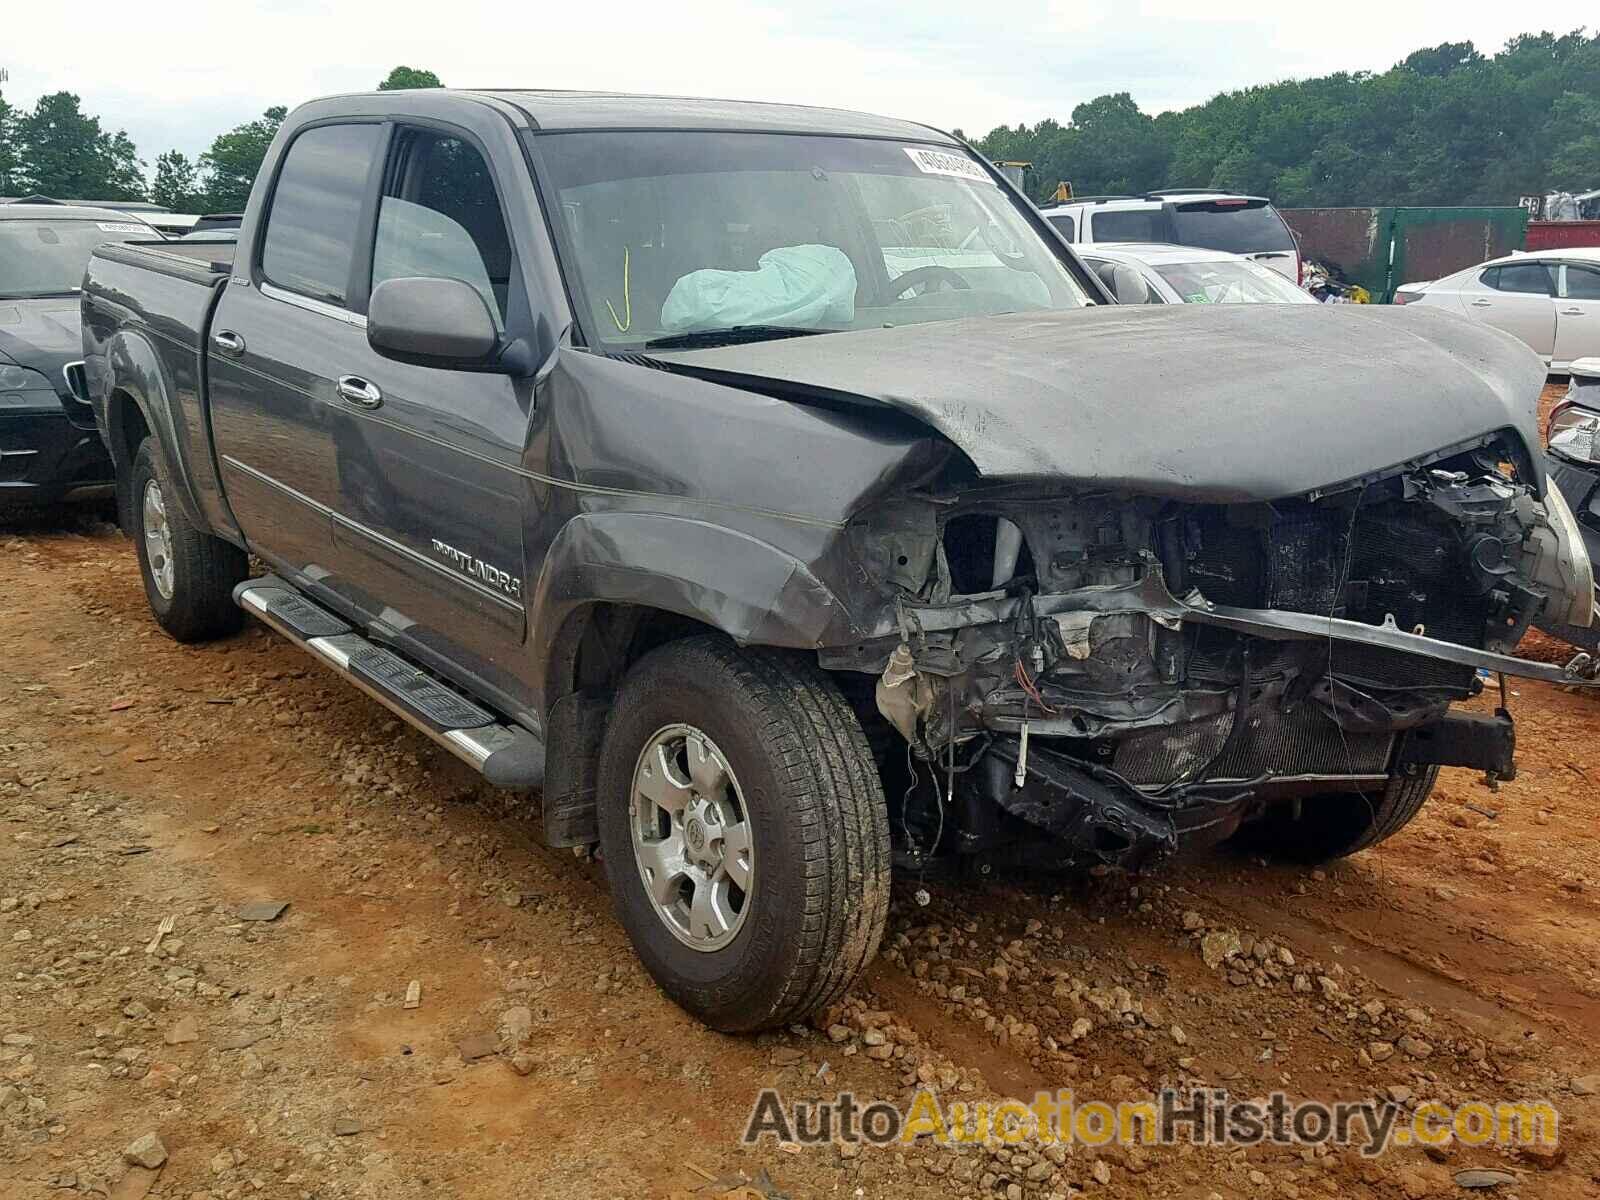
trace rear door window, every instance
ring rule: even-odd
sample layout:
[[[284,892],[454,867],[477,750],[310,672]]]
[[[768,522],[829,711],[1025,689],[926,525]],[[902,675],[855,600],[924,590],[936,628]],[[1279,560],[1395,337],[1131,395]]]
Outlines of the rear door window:
[[[1565,281],[1564,296],[1571,299],[1600,300],[1600,268],[1569,265],[1565,266]]]
[[[1243,254],[1271,251],[1292,251],[1296,247],[1286,225],[1275,209],[1263,201],[1245,201],[1224,200],[1179,204],[1174,207],[1173,218],[1177,244]]]
[[[1524,294],[1553,295],[1549,269],[1543,263],[1519,263],[1506,265],[1486,271],[1481,280],[1488,286],[1503,292]]]
[[[1047,215],[1047,219],[1062,235],[1067,241],[1071,242],[1075,240],[1075,219],[1070,215]]]
[[[297,136],[287,151],[273,194],[262,251],[262,273],[269,283],[315,299],[342,306],[348,302],[363,205],[371,172],[380,152],[383,128],[376,124],[316,126]]]
[[[1166,231],[1165,213],[1159,208],[1154,209],[1095,212],[1090,218],[1091,239],[1098,242],[1163,242],[1171,240]]]

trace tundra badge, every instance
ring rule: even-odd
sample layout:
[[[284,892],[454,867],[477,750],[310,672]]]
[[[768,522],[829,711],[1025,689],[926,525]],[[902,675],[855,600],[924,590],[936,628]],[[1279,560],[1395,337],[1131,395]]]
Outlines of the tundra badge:
[[[470,554],[457,549],[436,538],[431,540],[433,549],[462,573],[483,582],[513,598],[520,600],[522,584],[519,578]]]

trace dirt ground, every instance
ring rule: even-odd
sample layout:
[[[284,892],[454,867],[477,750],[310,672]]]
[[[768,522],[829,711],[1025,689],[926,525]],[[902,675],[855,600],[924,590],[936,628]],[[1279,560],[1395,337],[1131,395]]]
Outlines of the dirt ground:
[[[148,619],[130,545],[110,527],[81,516],[0,528],[0,1196],[229,1197],[863,1197],[1408,1197],[1463,1195],[1455,1176],[1477,1166],[1510,1172],[1493,1197],[1600,1196],[1600,1101],[1585,1078],[1600,1070],[1600,874],[1594,842],[1600,810],[1600,700],[1538,684],[1513,684],[1523,771],[1497,791],[1454,769],[1415,823],[1385,846],[1323,871],[1271,868],[1238,856],[1207,856],[1140,878],[899,882],[884,953],[843,1007],[812,1027],[741,1040],[705,1032],[655,991],[613,920],[598,863],[538,847],[525,800],[493,792],[448,756],[259,626],[205,648],[174,645]],[[883,1149],[738,1143],[758,1089],[903,1100],[919,1081],[962,1100],[1072,1087],[1081,1099],[1139,1099],[1170,1083],[1322,1099],[1550,1099],[1563,1116],[1558,1150],[1398,1149],[1372,1161],[1352,1149]],[[130,1165],[125,1150],[151,1132],[166,1151],[159,1170]],[[240,920],[242,905],[287,902],[274,921]],[[1210,967],[1202,949],[1238,951]]]

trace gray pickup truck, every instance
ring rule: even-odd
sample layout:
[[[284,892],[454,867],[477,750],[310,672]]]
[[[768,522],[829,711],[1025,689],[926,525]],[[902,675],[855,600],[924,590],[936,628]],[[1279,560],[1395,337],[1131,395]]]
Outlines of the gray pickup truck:
[[[1035,208],[960,140],[915,124],[822,109],[594,94],[435,91],[333,97],[300,107],[282,126],[255,185],[237,242],[102,246],[83,295],[85,377],[133,516],[134,541],[155,620],[180,642],[229,634],[248,611],[503,787],[539,789],[551,845],[599,844],[621,922],[664,991],[715,1028],[746,1031],[800,1019],[836,998],[876,952],[892,868],[1142,866],[1185,847],[1244,835],[1282,855],[1325,859],[1375,844],[1411,819],[1446,763],[1507,777],[1513,769],[1510,714],[1450,710],[1482,689],[1480,670],[1586,683],[1594,672],[1583,654],[1562,668],[1511,656],[1535,618],[1590,623],[1593,573],[1571,514],[1547,484],[1534,421],[1542,367],[1512,338],[1424,308],[1117,306]]]

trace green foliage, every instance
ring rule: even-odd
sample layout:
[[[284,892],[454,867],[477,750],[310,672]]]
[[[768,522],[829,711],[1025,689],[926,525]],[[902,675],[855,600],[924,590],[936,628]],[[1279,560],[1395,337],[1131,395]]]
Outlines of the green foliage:
[[[210,212],[234,212],[243,210],[259,169],[272,140],[287,115],[287,109],[281,105],[266,110],[260,119],[242,124],[215,138],[209,150],[200,156],[200,167],[204,177],[204,210]]]
[[[1190,109],[1150,117],[1125,93],[1102,96],[1074,108],[1069,124],[1046,119],[1035,126],[999,127],[975,143],[987,157],[1034,162],[1031,186],[1038,200],[1049,196],[1059,180],[1070,180],[1078,194],[1136,193],[1166,186],[1207,187],[1269,195],[1282,206],[1402,204],[1514,204],[1521,193],[1600,187],[1600,36],[1521,34],[1490,58],[1467,41],[1418,50],[1385,73],[1341,73],[1224,93]]]
[[[12,178],[17,169],[17,157],[14,139],[15,111],[0,93],[0,195],[15,194]]]
[[[442,82],[436,74],[429,70],[412,68],[407,66],[397,66],[390,73],[377,87],[381,91],[432,88],[443,87]]]
[[[21,193],[39,193],[65,199],[142,199],[146,193],[142,166],[132,142],[120,131],[114,134],[102,130],[98,119],[81,112],[79,97],[67,91],[42,96],[30,113],[8,119],[17,165],[9,185]]]
[[[150,200],[174,212],[192,212],[204,206],[204,197],[199,185],[199,168],[180,151],[172,150],[157,157],[154,178],[150,191]]]

